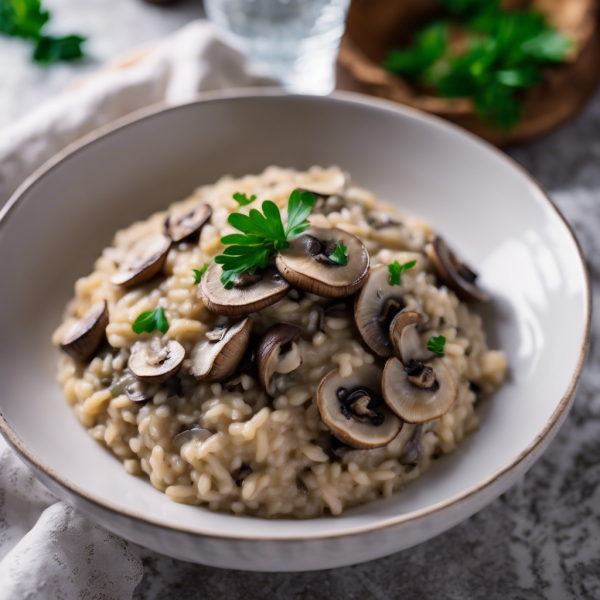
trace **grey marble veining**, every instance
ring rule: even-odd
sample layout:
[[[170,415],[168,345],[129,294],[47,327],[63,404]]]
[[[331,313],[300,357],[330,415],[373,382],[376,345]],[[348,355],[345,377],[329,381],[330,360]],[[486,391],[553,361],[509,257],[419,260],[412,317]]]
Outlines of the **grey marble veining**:
[[[571,414],[546,453],[519,484],[474,517],[433,540],[387,558],[357,566],[315,573],[267,574],[228,571],[185,563],[143,551],[145,576],[135,593],[138,600],[193,599],[259,600],[264,598],[288,600],[388,599],[419,600],[423,599],[552,600],[600,598],[600,361],[600,315],[594,315],[588,361]],[[137,0],[47,0],[56,9],[56,30],[81,30],[91,36],[94,60],[82,66],[65,66],[43,71],[26,63],[27,48],[0,38],[0,54],[3,66],[0,87],[0,127],[62,89],[75,77],[97,67],[98,63],[127,48],[169,32],[200,13],[199,4],[192,0],[167,10],[145,6]],[[600,93],[575,121],[544,139],[509,152],[547,188],[576,231],[586,255],[596,299],[600,296]]]

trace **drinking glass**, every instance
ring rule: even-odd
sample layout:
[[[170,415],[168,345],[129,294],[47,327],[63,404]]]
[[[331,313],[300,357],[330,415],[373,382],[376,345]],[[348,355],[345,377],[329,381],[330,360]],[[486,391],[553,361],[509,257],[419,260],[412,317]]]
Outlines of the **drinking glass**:
[[[234,45],[247,55],[250,61],[266,74],[280,81],[284,88],[293,93],[318,94],[326,95],[335,88],[335,64],[341,38],[344,31],[347,12],[350,0],[204,0],[207,17],[223,30]]]

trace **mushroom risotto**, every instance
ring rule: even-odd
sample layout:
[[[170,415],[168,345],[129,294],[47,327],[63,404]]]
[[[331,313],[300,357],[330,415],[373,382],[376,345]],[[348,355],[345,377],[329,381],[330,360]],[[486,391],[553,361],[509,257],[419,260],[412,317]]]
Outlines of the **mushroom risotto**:
[[[75,294],[52,341],[62,349],[57,378],[80,420],[94,438],[111,449],[131,475],[144,475],[172,500],[240,514],[305,517],[341,513],[346,507],[388,496],[428,469],[437,456],[453,451],[465,435],[477,428],[476,402],[501,386],[507,369],[504,353],[487,348],[480,317],[469,309],[469,303],[490,300],[477,285],[476,276],[420,218],[400,213],[353,183],[338,168],[313,168],[306,172],[270,167],[262,175],[228,178],[197,190],[190,198],[121,231],[96,262],[93,273],[76,281]]]

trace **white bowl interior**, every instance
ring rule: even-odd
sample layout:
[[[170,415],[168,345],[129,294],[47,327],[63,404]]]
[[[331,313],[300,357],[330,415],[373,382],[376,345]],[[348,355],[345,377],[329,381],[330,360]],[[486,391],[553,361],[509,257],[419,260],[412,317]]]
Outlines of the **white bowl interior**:
[[[34,455],[65,479],[102,500],[171,526],[236,537],[329,535],[432,506],[474,487],[523,452],[544,428],[565,393],[576,368],[585,335],[587,301],[585,275],[576,244],[560,216],[532,181],[499,153],[444,124],[380,102],[360,103],[346,96],[335,99],[274,96],[261,96],[195,103],[154,114],[100,138],[59,162],[28,188],[0,226],[0,286],[2,334],[0,338],[1,413]],[[481,427],[451,455],[439,460],[432,471],[392,498],[350,510],[341,518],[326,517],[308,522],[281,520],[273,528],[256,519],[236,517],[173,503],[144,480],[127,475],[120,462],[89,437],[60,392],[55,376],[57,354],[49,342],[77,277],[89,273],[96,258],[116,230],[186,196],[195,186],[216,181],[221,175],[255,173],[272,164],[299,168],[335,164],[350,172],[356,181],[405,210],[431,219],[459,254],[480,272],[482,286],[491,293],[494,303],[483,312],[492,345],[507,351],[511,375],[501,391],[480,406]]]

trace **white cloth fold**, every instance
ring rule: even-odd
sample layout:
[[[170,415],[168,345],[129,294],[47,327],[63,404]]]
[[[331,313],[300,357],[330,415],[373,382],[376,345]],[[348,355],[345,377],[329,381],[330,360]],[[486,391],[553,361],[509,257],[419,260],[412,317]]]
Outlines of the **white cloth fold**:
[[[243,57],[218,36],[208,22],[198,21],[188,25],[128,62],[103,71],[47,102],[25,118],[0,131],[0,209],[25,178],[57,152],[83,135],[128,113],[162,100],[174,103],[186,101],[203,91],[264,85],[273,85],[273,81],[252,72]],[[48,600],[84,598],[101,598],[105,600],[130,600],[144,572],[136,548],[94,524],[65,503],[59,501],[36,480],[0,437],[0,600]]]
[[[80,86],[54,97],[24,118],[0,131],[0,208],[24,179],[58,151],[87,133],[122,116],[160,101],[176,103],[192,99],[200,92],[204,91],[275,84],[272,80],[252,72],[242,55],[218,36],[207,21],[195,21],[158,43],[130,65],[108,68],[82,81]]]

